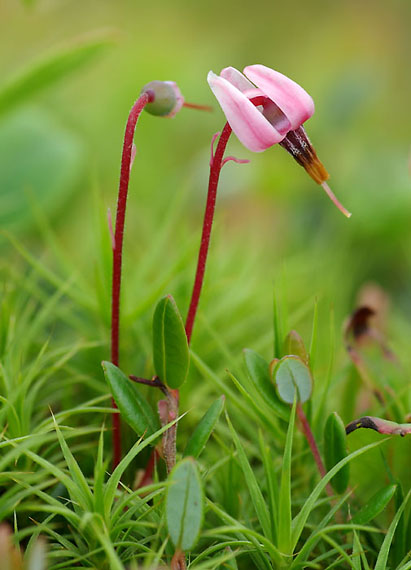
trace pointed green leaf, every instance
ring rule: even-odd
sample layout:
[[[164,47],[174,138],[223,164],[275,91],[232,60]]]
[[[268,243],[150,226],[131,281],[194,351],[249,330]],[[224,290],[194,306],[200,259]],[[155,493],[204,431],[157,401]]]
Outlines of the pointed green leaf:
[[[289,404],[293,403],[296,393],[299,402],[303,403],[310,398],[312,389],[312,380],[311,373],[307,365],[297,356],[285,356],[279,361],[274,370],[274,378],[280,398],[285,402]]]
[[[399,521],[393,540],[391,548],[391,561],[394,567],[397,568],[402,560],[406,557],[409,550],[410,541],[407,541],[406,533],[407,533],[405,512],[404,512]],[[404,494],[402,485],[399,481],[395,495],[395,510],[399,509],[404,499]],[[410,559],[411,557],[411,551],[410,553]]]
[[[250,349],[244,349],[243,353],[245,362],[249,376],[258,391],[267,403],[279,417],[287,421],[289,417],[289,409],[279,398],[276,392],[270,377],[270,373],[269,366],[265,359],[256,352]]]
[[[261,525],[262,530],[265,537],[271,537],[271,523],[268,509],[259,484],[245,452],[244,448],[226,412],[226,418],[237,452],[238,458],[238,462],[243,472],[246,483],[258,518]]]
[[[117,366],[105,360],[102,364],[105,376],[122,417],[132,428],[139,436],[145,435],[148,436],[154,433],[159,427],[158,421],[151,407],[145,399],[132,383]]]
[[[198,424],[189,440],[184,452],[184,456],[190,456],[197,458],[204,448],[219,418],[224,407],[225,399],[224,394],[213,403]]]
[[[189,366],[189,350],[183,321],[174,300],[172,296],[168,295],[160,300],[155,310],[153,321],[153,352],[154,364],[157,376],[166,384],[171,388],[175,389],[180,387],[186,379]]]
[[[324,451],[325,463],[328,471],[334,467],[338,462],[347,456],[346,445],[346,436],[344,423],[335,411],[329,415],[324,428]],[[344,493],[347,488],[349,481],[349,464],[346,464],[333,478],[330,482],[336,492],[340,494]]]
[[[317,500],[321,493],[325,488],[327,484],[340,469],[355,458],[376,447],[386,442],[387,438],[367,445],[351,453],[343,459],[326,474],[315,487],[292,522],[293,531],[292,536],[293,544],[292,542],[293,550],[296,546],[309,516],[309,515],[315,506]]]
[[[195,461],[191,458],[185,458],[174,467],[169,477],[169,484],[166,502],[166,515],[168,528],[171,539],[176,549],[180,548],[185,551],[192,549],[196,542],[201,529],[203,517],[203,491],[201,481]]]
[[[281,551],[288,554],[292,554],[292,527],[291,522],[292,518],[291,505],[291,471],[292,449],[295,420],[296,404],[295,398],[293,405],[288,428],[286,442],[283,457],[283,463],[281,473],[281,477],[278,508],[278,546]]]
[[[387,564],[388,556],[392,541],[397,527],[403,512],[409,499],[411,495],[411,490],[410,490],[402,503],[400,507],[397,511],[389,527],[379,552],[377,560],[375,566],[375,570],[384,570],[387,568]]]
[[[353,516],[351,522],[358,524],[366,524],[371,521],[383,511],[395,493],[397,485],[393,484],[394,485],[389,485],[381,489],[376,493],[373,496],[362,509]]]

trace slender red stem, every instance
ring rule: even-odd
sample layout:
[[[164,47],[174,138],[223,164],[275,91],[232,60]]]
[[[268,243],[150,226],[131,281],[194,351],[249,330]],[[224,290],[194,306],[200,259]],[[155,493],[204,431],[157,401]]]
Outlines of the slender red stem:
[[[215,153],[210,165],[210,172],[207,199],[203,225],[201,241],[194,284],[189,308],[185,325],[188,343],[190,343],[193,328],[198,306],[203,283],[210,241],[211,231],[213,222],[215,207],[218,183],[223,161],[224,153],[232,130],[227,122],[220,136]]]
[[[126,207],[132,155],[132,148],[135,129],[138,119],[146,104],[153,101],[154,95],[150,92],[144,92],[137,100],[130,111],[125,131],[122,155],[116,218],[113,253],[112,292],[111,346],[111,360],[117,367],[119,363],[119,333],[120,311],[120,297],[122,262],[122,253]],[[113,433],[112,431],[113,453],[113,469],[117,466],[121,459],[121,446],[120,415],[115,412],[112,416]],[[115,401],[112,399],[113,408],[117,408]]]
[[[316,442],[310,426],[306,416],[303,410],[301,403],[298,403],[296,411],[301,423],[302,430],[307,440],[321,477],[325,476],[327,472],[323,462]],[[333,492],[330,484],[328,483],[326,487],[326,491],[329,496],[333,496]]]
[[[214,215],[218,183],[221,169],[224,164],[223,157],[230,136],[232,132],[230,125],[226,123],[221,134],[214,154],[210,163],[210,172],[207,199],[200,247],[194,284],[185,326],[188,343],[190,344],[192,332],[200,298],[204,277]],[[264,96],[258,96],[249,100],[256,106],[263,105],[268,99]]]
[[[302,408],[302,404],[298,402],[296,411],[301,423],[303,432],[307,440],[321,476],[324,477],[326,473],[326,470],[319,452],[319,450],[309,424],[306,416]]]

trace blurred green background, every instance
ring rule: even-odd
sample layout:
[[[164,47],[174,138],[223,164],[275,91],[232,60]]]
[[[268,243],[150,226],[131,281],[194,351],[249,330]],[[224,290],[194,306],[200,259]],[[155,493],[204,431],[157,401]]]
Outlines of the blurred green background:
[[[107,208],[115,209],[123,132],[129,109],[144,85],[154,79],[177,81],[187,101],[214,106],[212,115],[185,109],[170,121],[143,114],[136,133],[137,154],[131,178],[125,243],[122,360],[127,370],[142,375],[149,366],[150,340],[148,333],[154,304],[163,293],[172,293],[185,315],[194,272],[206,194],[211,136],[223,127],[224,118],[206,83],[206,74],[229,65],[239,68],[261,62],[298,81],[313,96],[317,111],[305,127],[320,157],[331,174],[330,186],[353,215],[348,221],[332,205],[322,191],[279,146],[254,156],[232,138],[228,153],[252,161],[247,165],[225,165],[221,179],[211,252],[193,347],[215,371],[223,373],[230,356],[240,360],[244,345],[261,351],[268,360],[272,355],[272,304],[274,288],[280,299],[285,326],[297,328],[309,343],[315,298],[319,304],[318,376],[328,367],[330,307],[334,307],[338,366],[347,365],[341,334],[343,319],[353,310],[358,289],[367,281],[379,282],[391,298],[388,339],[408,371],[411,367],[409,348],[411,309],[411,218],[409,112],[410,3],[405,0],[258,2],[231,1],[186,2],[97,1],[3,0],[0,6],[0,225],[74,289],[70,299],[83,302],[88,314],[86,319],[77,305],[67,304],[64,320],[58,312],[54,332],[106,343],[89,366],[95,372],[108,352],[110,249],[105,219]],[[100,37],[103,48],[56,83],[47,77],[29,93],[10,96],[10,86],[39,62],[73,45],[90,42]],[[0,235],[2,283],[21,267],[21,284],[31,275],[8,236]],[[191,380],[198,388],[183,395],[195,407],[212,388],[200,384],[193,371]]]

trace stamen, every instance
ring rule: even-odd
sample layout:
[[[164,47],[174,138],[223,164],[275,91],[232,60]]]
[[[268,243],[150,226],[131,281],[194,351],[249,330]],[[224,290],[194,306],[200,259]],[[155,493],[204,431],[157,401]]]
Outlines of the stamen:
[[[301,125],[298,129],[289,132],[283,140],[279,144],[293,156],[297,163],[301,165],[315,182],[322,186],[324,190],[334,204],[347,218],[351,217],[351,213],[340,203],[326,182],[329,177],[329,175],[321,161],[319,159],[303,127]]]

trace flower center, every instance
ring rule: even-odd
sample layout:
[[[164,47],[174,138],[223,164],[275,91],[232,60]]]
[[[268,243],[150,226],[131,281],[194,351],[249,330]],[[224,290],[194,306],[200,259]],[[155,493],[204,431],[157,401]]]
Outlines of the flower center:
[[[291,125],[285,114],[283,112],[273,101],[264,95],[256,95],[258,96],[251,97],[250,100],[256,107],[259,107],[263,115],[272,126],[282,135],[286,135],[291,129]]]
[[[286,116],[278,106],[271,100],[267,98],[265,103],[263,107],[263,115],[274,128],[281,134],[285,135],[289,132],[291,128],[291,124]]]

